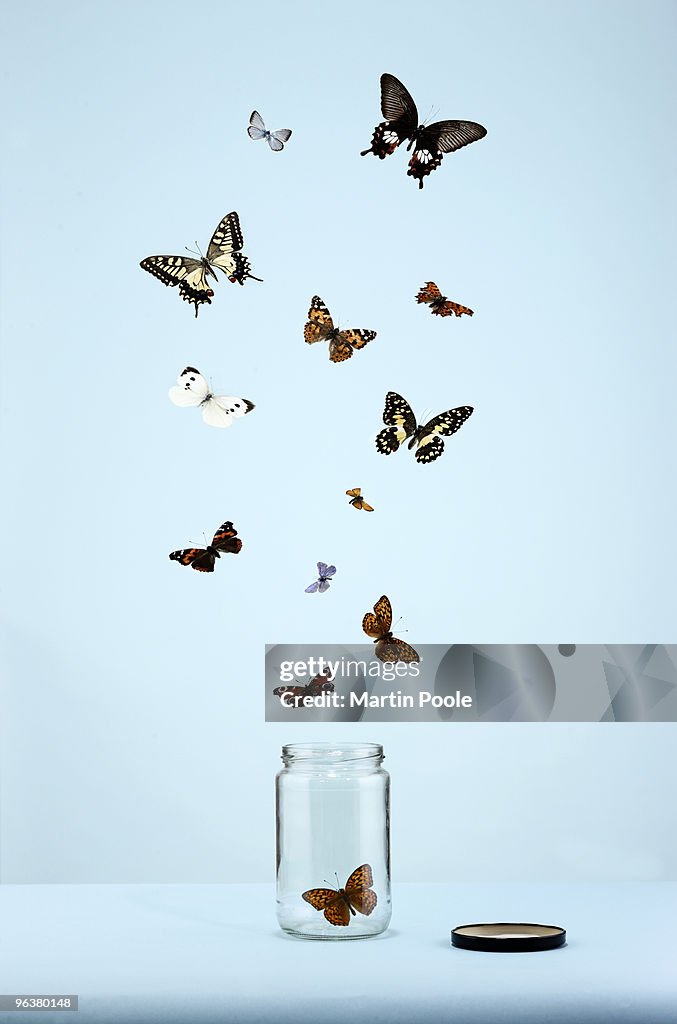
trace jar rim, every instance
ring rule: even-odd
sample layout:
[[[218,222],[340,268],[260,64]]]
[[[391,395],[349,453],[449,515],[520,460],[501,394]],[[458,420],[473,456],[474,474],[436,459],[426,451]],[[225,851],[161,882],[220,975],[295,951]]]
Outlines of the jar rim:
[[[287,764],[300,762],[321,763],[342,763],[384,758],[383,749],[381,744],[365,742],[342,742],[306,742],[286,744],[282,747],[282,758]]]

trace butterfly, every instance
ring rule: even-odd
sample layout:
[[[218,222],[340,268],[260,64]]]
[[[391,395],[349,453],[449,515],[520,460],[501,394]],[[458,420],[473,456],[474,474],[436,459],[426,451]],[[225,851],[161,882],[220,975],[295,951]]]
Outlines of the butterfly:
[[[305,589],[306,593],[324,592],[328,590],[330,585],[330,580],[336,572],[336,567],[328,565],[322,562],[318,562],[317,567],[319,579]]]
[[[470,416],[474,407],[466,406],[454,408],[442,413],[425,423],[417,425],[413,410],[402,396],[394,392],[388,392],[386,396],[383,422],[387,425],[376,437],[376,447],[378,452],[386,455],[395,452],[405,440],[409,437],[408,450],[416,446],[415,459],[420,463],[429,463],[438,458],[444,451],[444,443],[439,435],[448,436],[456,432]]]
[[[375,655],[380,660],[387,663],[408,662],[419,662],[420,658],[416,650],[404,641],[394,637],[391,630],[392,624],[392,609],[391,604],[387,596],[383,595],[376,603],[373,608],[373,615],[370,611],[364,615],[362,625],[363,631],[375,641]]]
[[[283,704],[303,707],[303,698],[308,696],[315,697],[328,692],[333,692],[335,687],[330,678],[330,674],[328,670],[317,675],[305,685],[290,686],[286,685],[278,687],[273,690],[273,695],[284,699]]]
[[[354,329],[340,330],[334,326],[333,320],[323,301],[319,296],[315,295],[312,299],[308,315],[308,320],[304,328],[304,338],[307,344],[311,344],[321,341],[329,341],[329,359],[336,363],[349,359],[353,353],[353,349],[361,349],[376,336],[376,331]]]
[[[269,145],[272,151],[279,152],[284,148],[284,144],[292,136],[292,131],[288,129],[283,129],[272,132],[267,130],[260,114],[255,109],[250,116],[250,123],[247,131],[250,138],[254,140],[267,139]]]
[[[245,415],[256,407],[247,399],[211,394],[206,380],[195,367],[186,367],[177,379],[177,385],[169,389],[169,398],[176,406],[197,406],[201,407],[203,420],[211,426],[223,428],[229,427],[235,419]]]
[[[194,304],[196,318],[201,304],[210,304],[215,291],[207,283],[208,276],[217,280],[215,268],[225,273],[231,283],[239,282],[242,286],[246,278],[250,277],[258,281],[262,280],[251,274],[249,260],[242,254],[243,238],[237,212],[231,212],[224,217],[216,228],[208,246],[207,255],[197,259],[190,257],[169,255],[146,257],[139,265],[169,287],[178,286],[182,300]]]
[[[205,548],[190,548],[172,552],[169,556],[169,560],[175,560],[200,572],[214,572],[215,560],[220,557],[220,553],[225,552],[238,554],[242,547],[242,540],[238,538],[232,522],[228,521],[221,525],[214,535],[212,542]]]
[[[457,318],[464,314],[473,316],[473,310],[458,303],[449,300],[446,296],[442,295],[437,285],[433,282],[429,280],[420,290],[415,297],[418,304],[425,303],[430,304],[432,314],[446,317],[454,314]]]
[[[415,102],[405,86],[394,76],[386,73],[381,76],[381,111],[386,120],[375,127],[370,148],[360,154],[372,153],[382,159],[393,153],[402,142],[409,140],[407,151],[414,150],[406,173],[419,181],[419,189],[423,188],[423,179],[441,164],[444,154],[456,151],[467,145],[484,137],[487,132],[482,125],[469,121],[447,120],[436,122],[427,126],[418,123],[419,117]]]
[[[310,889],[302,894],[302,898],[315,909],[324,912],[324,916],[329,923],[336,926],[349,926],[351,915],[355,916],[356,911],[366,916],[371,915],[377,904],[377,896],[373,889],[373,873],[370,864],[363,864],[352,872],[343,888],[322,888]]]
[[[361,493],[361,488],[355,488],[345,491],[345,494],[351,497],[349,504],[359,510],[374,511],[374,508],[366,502]]]

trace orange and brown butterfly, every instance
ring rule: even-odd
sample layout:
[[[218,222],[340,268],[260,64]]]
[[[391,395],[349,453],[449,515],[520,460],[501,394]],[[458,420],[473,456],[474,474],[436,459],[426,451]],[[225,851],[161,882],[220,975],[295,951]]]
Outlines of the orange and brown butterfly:
[[[361,493],[361,488],[348,489],[345,493],[351,498],[349,504],[359,510],[364,510],[369,512],[374,511],[374,508],[366,502]]]
[[[213,572],[216,559],[220,558],[222,553],[239,553],[242,547],[242,541],[238,536],[232,522],[228,521],[221,525],[214,535],[212,542],[204,548],[196,547],[174,551],[169,554],[169,558],[200,572]]]
[[[420,662],[420,656],[414,648],[405,642],[393,636],[391,629],[392,625],[392,609],[390,601],[384,594],[374,605],[373,614],[369,612],[365,614],[362,624],[363,631],[375,641],[375,656],[385,663],[409,662]]]
[[[312,298],[308,316],[308,320],[304,328],[304,338],[307,344],[311,344],[322,341],[329,341],[329,359],[336,363],[349,359],[352,355],[354,349],[360,349],[376,337],[376,332],[372,330],[352,329],[341,330],[335,326],[332,318],[326,306],[321,298],[316,295]]]
[[[357,912],[366,916],[371,915],[377,904],[377,896],[373,889],[373,873],[370,864],[363,864],[352,872],[343,888],[322,888],[310,889],[302,894],[302,898],[318,911],[323,911],[327,921],[334,926],[349,926],[350,918]]]
[[[331,674],[328,669],[317,675],[306,684],[291,686],[287,685],[278,687],[273,690],[273,695],[278,697],[285,706],[305,707],[302,700],[306,697],[316,697],[335,690],[334,684],[331,680]]]
[[[438,286],[433,282],[429,280],[421,289],[416,296],[417,303],[425,303],[430,304],[431,309],[431,313],[444,317],[454,314],[457,318],[464,314],[473,316],[473,310],[456,302],[449,300],[446,296],[442,295]]]

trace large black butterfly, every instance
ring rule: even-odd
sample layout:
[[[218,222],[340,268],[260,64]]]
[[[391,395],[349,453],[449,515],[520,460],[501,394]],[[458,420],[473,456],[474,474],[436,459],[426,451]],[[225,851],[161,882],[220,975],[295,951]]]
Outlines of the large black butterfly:
[[[243,238],[237,212],[231,212],[222,219],[215,230],[209,244],[206,255],[196,259],[191,257],[171,255],[150,256],[141,261],[140,266],[171,288],[177,285],[182,299],[194,304],[196,318],[201,304],[210,304],[214,293],[207,283],[207,277],[217,278],[214,268],[224,272],[231,283],[239,282],[242,286],[246,278],[262,281],[251,273],[248,259],[242,254]]]
[[[360,154],[372,153],[382,159],[393,153],[402,142],[409,140],[408,151],[414,146],[407,173],[419,181],[419,188],[423,188],[423,178],[440,166],[444,154],[456,151],[467,145],[484,137],[487,133],[483,125],[470,121],[448,120],[436,122],[427,126],[420,124],[416,104],[405,86],[393,75],[385,73],[381,77],[381,111],[386,120],[375,127],[370,148]]]
[[[395,452],[405,440],[409,437],[408,450],[416,446],[415,457],[418,463],[429,463],[438,458],[444,451],[444,443],[440,436],[449,436],[456,432],[472,414],[474,407],[464,406],[451,409],[436,416],[424,424],[417,424],[413,411],[406,400],[399,393],[387,392],[383,417],[386,428],[380,431],[376,438],[376,447],[378,452],[386,455]]]

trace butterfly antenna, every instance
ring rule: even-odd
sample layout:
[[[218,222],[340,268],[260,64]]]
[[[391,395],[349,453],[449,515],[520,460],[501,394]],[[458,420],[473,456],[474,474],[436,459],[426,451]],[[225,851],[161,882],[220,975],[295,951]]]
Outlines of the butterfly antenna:
[[[435,112],[434,107],[431,106],[429,112],[423,120],[422,123],[424,125],[431,121],[433,117]]]

